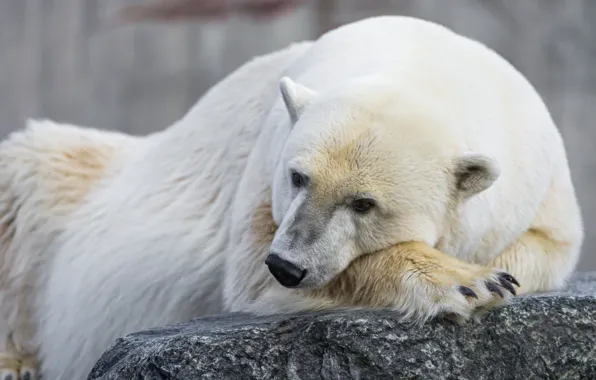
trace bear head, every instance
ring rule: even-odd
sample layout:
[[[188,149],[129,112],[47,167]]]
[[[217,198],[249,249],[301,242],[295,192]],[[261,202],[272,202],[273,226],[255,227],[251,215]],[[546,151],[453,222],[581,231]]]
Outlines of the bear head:
[[[482,154],[467,151],[464,136],[457,124],[457,115],[416,91],[405,90],[383,78],[371,77],[361,78],[319,93],[284,76],[280,82],[281,92],[291,123],[291,130],[276,166],[272,189],[273,218],[278,227],[266,262],[273,276],[285,287],[311,289],[323,286],[347,267],[355,258],[407,241],[420,241],[432,246],[436,244],[449,218],[460,203],[490,187],[499,176],[499,168],[495,160]]]

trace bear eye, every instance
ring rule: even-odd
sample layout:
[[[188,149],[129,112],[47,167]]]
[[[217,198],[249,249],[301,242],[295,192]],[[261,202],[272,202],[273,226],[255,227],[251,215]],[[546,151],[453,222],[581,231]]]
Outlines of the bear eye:
[[[301,174],[295,171],[292,171],[291,175],[291,179],[292,185],[296,188],[300,188],[304,186],[306,182],[306,178]]]
[[[375,205],[375,201],[371,199],[357,199],[352,202],[351,206],[353,210],[359,213],[365,213],[371,210]]]

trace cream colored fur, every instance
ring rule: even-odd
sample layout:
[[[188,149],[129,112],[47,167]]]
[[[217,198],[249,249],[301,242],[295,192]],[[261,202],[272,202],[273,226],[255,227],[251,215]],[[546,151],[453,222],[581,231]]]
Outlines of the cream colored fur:
[[[487,48],[435,24],[403,17],[379,17],[341,27],[313,43],[299,43],[247,63],[208,92],[180,121],[161,132],[142,138],[37,120],[9,137],[0,145],[0,333],[5,342],[0,359],[0,380],[40,370],[46,380],[85,379],[96,360],[116,338],[132,332],[218,312],[243,311],[267,313],[336,307],[390,307],[417,321],[448,313],[463,321],[510,299],[511,273],[521,284],[520,292],[545,291],[561,286],[575,267],[582,239],[582,225],[561,137],[536,91],[513,67]],[[371,190],[388,213],[387,219],[370,218],[351,228],[353,215],[344,210],[339,224],[326,224],[321,244],[286,257],[313,271],[301,290],[279,286],[264,263],[272,245],[290,253],[286,240],[297,193],[288,189],[287,164],[298,158],[314,173],[316,205],[328,204],[345,191]]]

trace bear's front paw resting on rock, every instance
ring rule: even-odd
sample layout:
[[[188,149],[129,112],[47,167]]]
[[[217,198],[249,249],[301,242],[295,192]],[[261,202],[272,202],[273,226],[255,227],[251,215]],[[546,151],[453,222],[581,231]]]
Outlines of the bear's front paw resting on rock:
[[[498,269],[483,269],[469,272],[464,269],[460,269],[448,275],[446,283],[432,286],[430,295],[438,307],[438,314],[462,323],[472,317],[478,318],[487,311],[508,301],[511,297],[516,295],[515,286],[519,286],[517,280],[511,275]]]
[[[404,272],[400,279],[400,292],[393,307],[415,318],[424,319],[440,316],[444,316],[460,323],[473,317],[477,319],[485,312],[508,301],[511,297],[516,295],[516,289],[519,285],[518,281],[510,274],[500,269],[483,267],[475,264],[466,263],[423,244],[416,243],[408,246],[402,257],[404,261]]]
[[[324,287],[308,294],[311,302],[310,308],[322,309],[332,307],[363,307],[390,308],[398,311],[404,316],[404,320],[421,323],[434,317],[447,317],[461,323],[473,317],[480,317],[484,312],[504,303],[516,294],[516,286],[520,285],[513,276],[503,270],[484,267],[462,261],[420,242],[405,242],[374,253],[362,256],[352,262],[349,267]],[[284,301],[280,296],[277,304],[288,304],[287,297]]]

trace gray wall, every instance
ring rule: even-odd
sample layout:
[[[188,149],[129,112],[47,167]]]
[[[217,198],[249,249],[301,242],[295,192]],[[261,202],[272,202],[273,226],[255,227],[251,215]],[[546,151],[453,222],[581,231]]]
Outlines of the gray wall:
[[[225,22],[199,22],[167,25],[145,24],[112,28],[106,18],[128,1],[122,0],[0,0],[0,136],[21,127],[25,117],[43,117],[69,122],[142,134],[161,129],[181,116],[207,88],[252,56],[280,48],[293,41],[314,38],[326,29],[364,17],[379,14],[400,14],[418,16],[443,23],[461,33],[481,40],[501,53],[529,77],[543,95],[564,136],[585,219],[586,239],[579,270],[596,269],[596,202],[592,198],[596,183],[596,129],[593,124],[596,114],[596,70],[592,69],[596,60],[596,0],[407,0],[383,1],[343,0],[312,2],[304,8],[274,21],[258,24],[243,18],[233,18]]]

